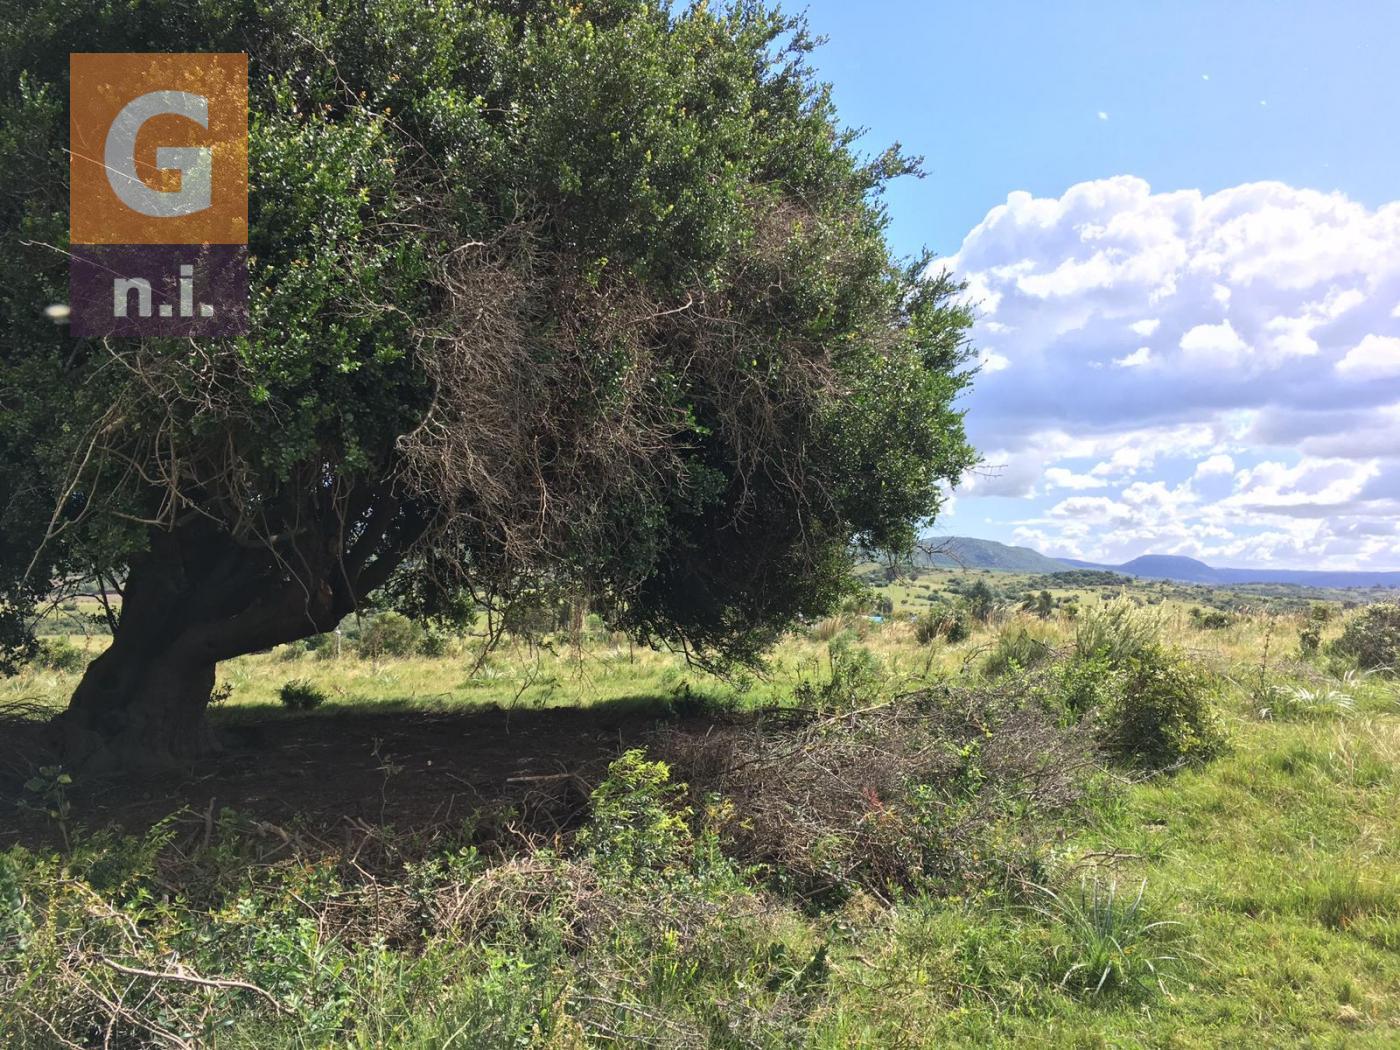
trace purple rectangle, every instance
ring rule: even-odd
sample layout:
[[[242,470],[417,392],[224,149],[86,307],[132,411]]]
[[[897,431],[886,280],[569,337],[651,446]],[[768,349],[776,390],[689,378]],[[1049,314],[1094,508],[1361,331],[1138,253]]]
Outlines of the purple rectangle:
[[[70,268],[70,322],[72,334],[79,337],[227,337],[248,331],[249,287],[247,246],[242,244],[172,245],[72,245]]]

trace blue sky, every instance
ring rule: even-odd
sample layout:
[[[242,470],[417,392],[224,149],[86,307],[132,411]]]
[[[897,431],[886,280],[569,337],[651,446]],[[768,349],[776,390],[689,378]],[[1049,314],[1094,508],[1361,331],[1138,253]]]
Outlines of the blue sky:
[[[969,429],[988,465],[959,489],[935,531],[983,536],[1068,554],[1116,560],[1147,552],[1192,554],[1218,564],[1400,568],[1400,96],[1400,2],[855,3],[819,0],[807,8],[813,30],[830,38],[815,58],[847,123],[870,128],[865,144],[873,151],[896,139],[925,158],[930,177],[898,183],[888,195],[894,245],[905,254],[929,246],[969,280],[982,309],[976,336],[985,368],[967,402]]]

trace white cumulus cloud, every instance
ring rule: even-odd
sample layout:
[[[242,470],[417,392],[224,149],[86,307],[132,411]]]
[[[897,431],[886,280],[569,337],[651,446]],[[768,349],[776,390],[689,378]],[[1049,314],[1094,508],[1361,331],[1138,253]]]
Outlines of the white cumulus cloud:
[[[1400,569],[1400,276],[1400,200],[1372,209],[1345,196],[1262,181],[1207,194],[1191,189],[1156,192],[1141,178],[1122,176],[1074,185],[1055,199],[1015,191],[970,232],[946,265],[967,282],[981,316],[974,337],[996,344],[965,404],[970,435],[979,448],[997,448],[998,480],[962,490],[966,496],[1014,493],[1031,504],[1016,533],[1043,549],[1129,556],[1149,550],[1192,554],[1222,563],[1355,564]],[[1056,500],[1054,492],[1092,488],[1095,493]]]

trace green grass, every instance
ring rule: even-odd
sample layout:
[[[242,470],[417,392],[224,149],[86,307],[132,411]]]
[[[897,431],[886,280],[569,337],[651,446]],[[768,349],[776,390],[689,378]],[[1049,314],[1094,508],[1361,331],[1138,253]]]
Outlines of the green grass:
[[[812,1047],[1400,1047],[1400,691],[1395,680],[1297,656],[1302,613],[1244,613],[1225,630],[1192,629],[1184,602],[1168,596],[1158,608],[1168,636],[1221,677],[1218,706],[1231,743],[1222,757],[1156,777],[1106,765],[1089,776],[1086,795],[1029,859],[1035,877],[989,878],[978,854],[964,883],[879,893],[861,885],[817,902],[729,854],[725,829],[747,820],[743,799],[683,798],[639,755],[599,791],[582,835],[562,832],[486,847],[473,820],[414,838],[384,827],[352,844],[309,847],[293,827],[293,848],[238,812],[207,824],[196,814],[126,839],[76,827],[72,850],[18,847],[0,856],[0,1046],[58,1047],[41,1023],[114,997],[159,1028],[216,1047],[454,1047],[626,1045]],[[698,698],[734,711],[789,703],[799,691],[865,704],[823,687],[852,645],[866,649],[880,698],[919,686],[959,687],[980,680],[996,640],[1022,624],[1056,653],[1072,649],[1076,623],[1002,617],[961,644],[918,646],[910,626],[849,616],[783,642],[763,674],[728,682],[705,676],[674,655],[597,638],[579,650],[508,645],[473,672],[474,642],[438,659],[329,660],[277,651],[232,660],[219,674],[232,691],[215,716],[226,723],[345,718],[372,712],[573,706],[664,708]],[[36,670],[0,686],[0,697],[60,706],[74,675]],[[976,845],[988,856],[1023,856],[1022,815],[1010,797]],[[99,957],[124,965],[255,983],[281,1005],[239,988],[150,981],[90,961]],[[277,692],[300,679],[328,697],[312,715],[284,712]],[[891,589],[898,609],[918,608],[919,581]],[[878,821],[890,800],[873,798],[866,820]]]

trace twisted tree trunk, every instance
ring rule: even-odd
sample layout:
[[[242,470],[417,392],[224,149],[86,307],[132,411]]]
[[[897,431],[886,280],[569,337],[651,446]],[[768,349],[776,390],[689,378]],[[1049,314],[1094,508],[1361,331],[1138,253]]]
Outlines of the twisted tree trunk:
[[[340,547],[339,535],[295,545],[278,554],[264,546],[244,546],[202,519],[173,530],[152,533],[150,552],[133,561],[125,583],[120,617],[110,648],[90,664],[64,712],[56,721],[66,763],[87,769],[154,768],[188,765],[218,748],[206,716],[218,662],[330,630],[397,566],[412,537],[397,530],[363,529],[349,552]]]

